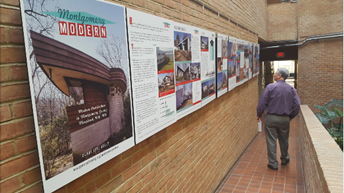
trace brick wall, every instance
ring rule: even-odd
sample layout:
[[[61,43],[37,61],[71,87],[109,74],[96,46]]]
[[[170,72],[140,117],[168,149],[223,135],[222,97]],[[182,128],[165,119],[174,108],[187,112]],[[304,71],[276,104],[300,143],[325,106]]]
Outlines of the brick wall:
[[[322,0],[313,1],[315,0],[302,0],[297,3],[299,3],[299,37],[306,36],[317,35],[331,33],[339,32],[343,32],[343,0],[320,1]]]
[[[297,81],[298,87],[298,91],[302,104],[308,104],[313,111],[317,111],[313,104],[322,105],[328,102],[332,99],[339,99],[343,98],[343,39],[337,39],[316,41],[312,41],[302,46],[298,47],[298,76]],[[272,4],[267,6],[268,18],[268,41],[293,40],[297,39],[297,36],[301,37],[308,36],[339,32],[343,32],[343,1],[339,0],[327,1],[302,0],[297,3],[286,3]],[[299,29],[297,34],[297,23]],[[300,38],[302,41],[304,38]]]
[[[343,99],[343,39],[333,39],[331,40],[323,40],[310,42],[303,46],[299,47],[298,74],[298,93],[302,104],[308,104],[313,111],[318,111],[313,105],[323,105],[333,99]]]
[[[268,16],[267,23],[268,37],[269,37],[268,41],[294,40],[298,39],[297,38],[297,3],[279,3],[277,4],[272,4],[267,6],[267,12]]]
[[[322,192],[326,193],[331,192],[336,192],[340,193],[343,192],[343,153],[339,147],[313,113],[307,105],[301,105],[300,132],[299,136],[301,149],[306,188],[307,192]]]
[[[323,105],[333,99],[343,99],[343,39],[342,39],[325,40],[309,43],[299,48],[298,53],[299,57],[298,64],[298,92],[300,96],[302,104],[307,104],[313,111],[317,111],[313,104]],[[343,32],[343,1],[339,0],[334,0],[330,2],[326,1],[318,1],[304,0],[299,2],[299,37],[324,34],[328,33]]]
[[[123,153],[58,190],[57,192],[109,192],[114,190],[118,192],[138,192],[164,192],[177,190],[187,192],[212,192],[257,133],[257,127],[255,119],[255,108],[258,101],[257,90],[258,77],[256,77],[202,108]],[[30,96],[20,13],[18,0],[0,0],[0,22],[1,26],[0,47],[0,108],[1,112],[0,117],[0,192],[43,192],[36,142]],[[141,0],[116,2],[131,8],[202,28],[257,43],[258,37],[249,32],[206,10],[192,1],[179,1],[159,0],[153,1]],[[210,1],[216,9],[226,13],[253,31],[258,32],[262,39],[267,37],[266,22],[266,6],[264,0],[249,1],[242,0],[228,1]]]

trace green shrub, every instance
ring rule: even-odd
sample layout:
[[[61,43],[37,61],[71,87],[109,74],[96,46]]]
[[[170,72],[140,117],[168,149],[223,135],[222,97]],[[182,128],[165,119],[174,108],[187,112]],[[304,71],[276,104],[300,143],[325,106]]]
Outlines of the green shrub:
[[[324,105],[325,106],[313,105],[321,111],[321,113],[315,113],[315,114],[319,120],[324,126],[343,151],[343,122],[342,124],[343,113],[341,109],[343,108],[343,100],[339,100],[333,99],[329,102]],[[339,122],[336,122],[338,119],[339,118]]]

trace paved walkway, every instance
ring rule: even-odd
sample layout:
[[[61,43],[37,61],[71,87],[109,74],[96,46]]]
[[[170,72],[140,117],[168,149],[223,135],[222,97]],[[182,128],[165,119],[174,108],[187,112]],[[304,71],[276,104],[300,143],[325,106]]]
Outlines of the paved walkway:
[[[305,191],[304,180],[302,166],[301,154],[299,144],[299,118],[298,116],[291,121],[290,128],[289,147],[290,163],[284,166],[281,165],[279,160],[280,154],[279,145],[277,145],[277,156],[279,163],[279,167],[277,171],[267,168],[268,158],[267,159],[266,143],[264,131],[258,134],[244,153],[226,177],[225,179],[216,191],[216,193],[227,193],[232,192],[236,193],[245,192],[274,193],[284,192],[293,193],[304,193]]]

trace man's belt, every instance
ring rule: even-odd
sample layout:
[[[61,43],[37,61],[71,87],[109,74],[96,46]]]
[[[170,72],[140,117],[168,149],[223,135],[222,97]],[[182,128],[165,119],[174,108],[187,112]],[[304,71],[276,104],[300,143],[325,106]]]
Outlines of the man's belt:
[[[281,115],[273,113],[267,113],[271,115],[284,116],[291,116],[289,115],[283,114]]]

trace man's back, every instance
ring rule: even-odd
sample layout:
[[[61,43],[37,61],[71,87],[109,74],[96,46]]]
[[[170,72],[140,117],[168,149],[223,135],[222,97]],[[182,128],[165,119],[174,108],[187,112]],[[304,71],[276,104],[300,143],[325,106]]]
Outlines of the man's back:
[[[257,110],[259,113],[263,113],[266,107],[266,111],[270,114],[283,115],[287,115],[291,117],[289,118],[294,118],[297,114],[299,110],[299,109],[300,100],[297,94],[295,89],[284,81],[285,80],[280,80],[275,83],[271,84],[270,84],[266,87],[258,105]]]

